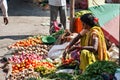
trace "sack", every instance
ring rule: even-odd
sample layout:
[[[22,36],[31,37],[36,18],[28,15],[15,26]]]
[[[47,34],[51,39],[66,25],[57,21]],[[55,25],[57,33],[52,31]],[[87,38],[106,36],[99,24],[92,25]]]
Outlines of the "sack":
[[[118,59],[119,57],[119,48],[113,43],[109,49],[108,51],[111,59]]]

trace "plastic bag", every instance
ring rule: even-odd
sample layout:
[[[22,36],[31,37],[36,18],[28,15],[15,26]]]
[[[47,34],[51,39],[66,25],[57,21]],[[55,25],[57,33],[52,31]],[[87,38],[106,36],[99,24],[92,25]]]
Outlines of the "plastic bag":
[[[57,58],[62,57],[62,53],[63,53],[65,48],[66,48],[69,43],[65,43],[61,45],[54,45],[50,50],[48,53],[48,57],[52,59],[56,59]]]
[[[113,43],[108,51],[110,56],[110,58],[118,59],[119,57],[119,49],[120,48],[116,47],[117,46]]]

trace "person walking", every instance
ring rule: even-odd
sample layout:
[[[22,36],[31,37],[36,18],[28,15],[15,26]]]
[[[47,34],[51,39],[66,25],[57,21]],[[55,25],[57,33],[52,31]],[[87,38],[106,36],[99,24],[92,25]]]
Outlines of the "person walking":
[[[9,24],[8,23],[8,10],[7,1],[5,0],[0,0],[0,7],[2,11],[3,19],[5,25]]]
[[[50,29],[53,25],[53,21],[56,21],[57,20],[58,12],[60,16],[60,22],[63,26],[65,30],[66,28],[66,17],[67,13],[66,8],[66,0],[49,0],[50,10]]]

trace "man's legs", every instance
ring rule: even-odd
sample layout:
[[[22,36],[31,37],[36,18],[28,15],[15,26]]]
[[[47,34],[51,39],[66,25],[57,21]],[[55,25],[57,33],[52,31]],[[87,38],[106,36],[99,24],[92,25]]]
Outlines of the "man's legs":
[[[54,33],[53,21],[56,21],[58,14],[59,7],[58,6],[54,6],[50,5],[50,27],[49,32],[50,34]]]
[[[59,9],[60,17],[60,21],[62,24],[64,28],[65,30],[66,28],[66,17],[67,15],[66,6],[61,6]]]
[[[52,26],[52,22],[56,20],[57,19],[59,7],[50,5],[50,28]]]

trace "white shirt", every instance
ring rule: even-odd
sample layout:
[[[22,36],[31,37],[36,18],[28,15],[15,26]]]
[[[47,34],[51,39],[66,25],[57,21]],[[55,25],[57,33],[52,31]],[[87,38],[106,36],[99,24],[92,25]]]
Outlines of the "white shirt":
[[[66,4],[66,0],[49,0],[49,5],[58,6],[65,6]]]
[[[3,17],[8,17],[8,10],[7,1],[5,0],[0,0],[0,9],[1,7]]]

